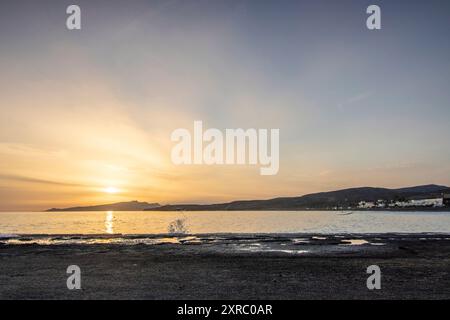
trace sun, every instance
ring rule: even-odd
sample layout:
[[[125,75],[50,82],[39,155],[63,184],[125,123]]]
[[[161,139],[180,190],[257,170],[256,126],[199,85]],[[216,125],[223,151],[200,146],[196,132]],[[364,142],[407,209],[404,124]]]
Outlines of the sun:
[[[119,192],[120,191],[119,189],[115,187],[110,186],[105,188],[102,190],[106,193],[111,194],[115,194]]]

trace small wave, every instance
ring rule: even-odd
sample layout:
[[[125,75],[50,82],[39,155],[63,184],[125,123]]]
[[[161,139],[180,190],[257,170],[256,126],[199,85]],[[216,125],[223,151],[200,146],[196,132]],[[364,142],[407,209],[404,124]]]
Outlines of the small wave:
[[[136,237],[110,236],[112,237],[104,236],[95,237],[89,236],[44,236],[26,237],[14,235],[2,235],[0,238],[1,243],[9,245],[22,245],[26,244],[47,245],[69,245],[98,244],[112,244],[133,245],[142,244],[149,245],[172,244],[194,244],[208,242],[208,240],[203,240],[193,236],[179,237],[175,236],[173,237],[168,236],[164,237]]]
[[[19,237],[19,235],[11,234],[0,234],[0,239],[4,239],[15,238]]]

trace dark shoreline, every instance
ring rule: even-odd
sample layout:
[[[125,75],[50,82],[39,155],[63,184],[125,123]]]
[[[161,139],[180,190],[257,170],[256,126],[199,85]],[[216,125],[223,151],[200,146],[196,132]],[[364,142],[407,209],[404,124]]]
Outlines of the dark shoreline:
[[[413,207],[409,208],[380,208],[364,209],[360,208],[342,209],[318,208],[277,208],[269,209],[271,208],[259,209],[219,209],[199,208],[179,209],[179,210],[159,208],[146,209],[142,211],[149,212],[155,211],[166,212],[170,212],[181,211],[191,212],[212,211],[210,212],[221,211],[225,212],[230,211],[243,211],[241,212],[250,211],[258,212],[271,211],[293,211],[297,212],[312,211],[329,211],[340,212],[344,211],[365,212],[427,212],[445,212],[450,213],[450,207]],[[57,211],[60,212],[71,212],[69,211]]]
[[[215,235],[202,235],[204,242],[188,241],[178,244],[162,243],[155,245],[136,244],[132,245],[100,243],[96,244],[69,244],[49,245],[27,244],[0,244],[0,299],[450,299],[450,234],[425,234],[321,235],[284,235],[221,235],[221,241],[213,241]],[[69,291],[66,287],[66,267],[75,264],[80,266],[82,275],[82,290]],[[382,273],[382,290],[368,290],[366,286],[366,267],[374,264],[380,266]],[[359,245],[352,245],[349,240],[368,241]],[[146,237],[135,235],[135,239]]]
[[[139,210],[87,210],[81,211],[61,209],[55,210],[33,211],[34,212],[47,212],[51,213],[72,212],[103,212],[107,211],[122,212],[150,212],[154,211],[159,212],[199,212],[206,211],[217,212],[221,211],[226,212],[240,211],[244,212],[249,211],[260,212],[269,211],[267,212],[280,211],[293,211],[297,212],[320,211],[329,211],[340,212],[344,211],[363,212],[435,212],[445,212],[450,213],[450,207],[446,206],[447,207],[419,207],[397,208],[366,208],[368,209],[360,208],[341,209],[319,208],[278,208],[250,209],[242,208],[236,209],[227,209],[219,208],[221,209],[197,207],[190,207],[186,209],[178,209],[170,208],[170,209],[162,207]]]

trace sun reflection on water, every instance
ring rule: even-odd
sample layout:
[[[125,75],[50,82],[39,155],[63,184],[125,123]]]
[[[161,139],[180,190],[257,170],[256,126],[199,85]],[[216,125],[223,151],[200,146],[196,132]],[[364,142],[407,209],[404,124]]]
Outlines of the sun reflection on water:
[[[113,211],[109,211],[106,213],[105,224],[105,232],[108,234],[112,234],[114,233],[113,226],[114,213]]]

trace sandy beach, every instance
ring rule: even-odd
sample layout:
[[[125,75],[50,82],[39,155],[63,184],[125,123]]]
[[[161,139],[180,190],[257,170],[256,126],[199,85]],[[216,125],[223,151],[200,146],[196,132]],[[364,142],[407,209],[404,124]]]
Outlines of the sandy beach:
[[[58,237],[38,236],[2,240],[0,247],[0,299],[450,299],[450,235],[411,235],[388,234],[366,235],[288,235],[203,235],[190,237],[156,236],[101,237],[71,236]],[[368,265],[378,265],[382,272],[382,290],[368,290],[366,286]],[[81,268],[82,290],[67,290],[67,266],[76,264]]]

